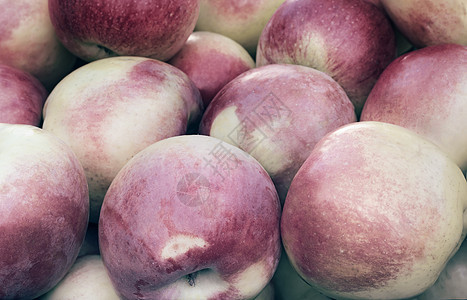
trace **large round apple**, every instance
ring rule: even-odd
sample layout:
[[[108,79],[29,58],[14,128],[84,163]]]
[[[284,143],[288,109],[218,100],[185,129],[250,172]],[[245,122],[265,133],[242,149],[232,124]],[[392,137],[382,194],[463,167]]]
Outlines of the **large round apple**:
[[[33,299],[48,291],[64,276],[76,259],[85,235],[89,210],[88,191],[84,172],[77,158],[69,147],[52,134],[30,125],[16,125],[0,123],[0,277],[0,299]]]
[[[70,51],[85,61],[91,61],[111,56],[122,55],[151,57],[160,60],[168,60],[181,49],[188,37],[193,32],[199,13],[199,0],[149,0],[145,1],[133,0],[49,0],[49,8],[51,20],[56,30],[58,37]]]
[[[89,63],[74,71],[58,84],[48,97],[44,107],[44,119],[43,128],[54,133],[72,147],[83,166],[88,180],[91,202],[91,222],[97,222],[100,208],[106,191],[111,182],[120,169],[133,155],[155,142],[168,137],[185,134],[190,123],[199,122],[202,104],[199,92],[192,81],[180,70],[168,64],[153,59],[137,57],[113,57]]]
[[[126,299],[251,299],[261,292],[274,274],[280,255],[280,235],[279,231],[280,207],[276,190],[268,174],[256,160],[238,148],[212,137],[197,135],[186,135],[166,139],[155,143],[139,153],[125,165],[112,183],[104,200],[99,223],[99,241],[102,257],[114,285],[120,294]]]
[[[49,91],[66,75],[72,70],[76,59],[58,40],[53,26],[50,20],[48,5],[48,0],[17,0],[13,1],[7,0],[0,0],[0,22],[1,26],[0,31],[0,63],[6,64],[23,70],[30,73],[41,81]]]
[[[268,65],[248,71],[239,76],[226,85],[217,95],[204,114],[200,126],[200,133],[221,139],[234,145],[249,153],[259,161],[271,176],[275,184],[282,203],[284,199],[292,179],[315,145],[325,134],[345,124],[356,121],[354,107],[340,85],[324,73],[308,67],[295,65]]]
[[[396,53],[395,34],[387,17],[381,10],[373,4],[362,0],[288,0],[282,4],[269,21],[262,33],[259,41],[256,60],[257,66],[276,63],[288,63],[309,66],[317,69],[329,75],[334,79],[344,88],[359,114],[370,91],[379,76],[384,69],[395,57]]]
[[[408,128],[424,136],[442,148],[463,170],[467,169],[467,136],[464,131],[467,126],[467,47],[453,44],[433,46],[410,52],[391,63],[378,80],[368,98],[361,115],[361,120],[387,122]]]
[[[22,70],[12,67],[6,65],[0,64],[0,123],[25,124],[39,126],[42,120],[42,109],[48,94],[43,85],[34,77],[30,74]]]
[[[307,282],[332,298],[375,299],[399,299],[412,297],[424,291],[434,283],[448,261],[458,249],[465,236],[466,225],[464,213],[467,207],[467,183],[459,167],[434,144],[405,128],[391,124],[376,122],[360,122],[344,126],[323,138],[316,146],[294,179],[286,199],[281,224],[283,243],[292,264]]]

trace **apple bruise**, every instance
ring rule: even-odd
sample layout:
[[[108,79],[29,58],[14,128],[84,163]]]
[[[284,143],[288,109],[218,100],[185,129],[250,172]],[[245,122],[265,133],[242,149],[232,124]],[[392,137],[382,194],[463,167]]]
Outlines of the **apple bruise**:
[[[274,186],[266,184],[270,179],[266,172],[251,158],[237,156],[240,160],[235,173],[236,182],[228,178],[224,179],[212,172],[203,159],[219,141],[208,137],[196,136],[206,142],[191,142],[160,146],[156,146],[171,143],[165,140],[147,149],[122,170],[108,191],[100,219],[100,243],[105,263],[110,272],[112,280],[126,297],[148,297],[162,299],[171,299],[180,297],[172,287],[178,285],[180,279],[193,289],[200,288],[198,284],[206,276],[216,276],[216,283],[228,290],[214,289],[208,299],[224,299],[241,296],[240,291],[227,282],[234,280],[243,266],[249,266],[265,259],[269,274],[263,274],[266,279],[272,277],[280,251],[278,224],[280,208]],[[187,206],[177,199],[176,188],[178,175],[194,169],[210,179],[211,198],[198,206]],[[163,249],[167,247],[181,247],[170,257],[162,258]],[[193,244],[177,244],[181,237],[187,241],[193,239],[199,241]],[[237,155],[245,155],[229,145]],[[238,174],[252,174],[244,177]]]
[[[286,3],[279,8],[266,26],[260,38],[257,56],[257,62],[258,66],[277,63],[289,63],[310,66],[326,73],[338,82],[344,89],[356,108],[358,114],[361,110],[365,100],[376,80],[384,69],[395,57],[396,50],[395,37],[389,21],[379,8],[372,4],[364,1],[330,0],[300,0]]]
[[[53,0],[49,4],[51,19],[60,40],[79,57],[87,61],[95,60],[111,56],[122,55],[151,57],[161,60],[166,60],[170,58],[182,47],[195,25],[199,10],[199,5],[197,0],[171,1],[138,1],[130,0],[117,2],[91,1],[90,2]]]

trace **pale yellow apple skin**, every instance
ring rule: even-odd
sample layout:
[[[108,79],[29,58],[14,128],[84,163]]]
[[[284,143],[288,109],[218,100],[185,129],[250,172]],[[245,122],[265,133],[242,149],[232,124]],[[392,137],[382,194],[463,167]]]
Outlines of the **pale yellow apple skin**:
[[[465,0],[380,0],[381,3],[388,14],[400,31],[417,47],[423,47],[437,44],[454,43],[463,45],[467,45],[467,4]]]
[[[136,57],[114,57],[96,61],[83,66],[70,74],[57,85],[46,101],[43,112],[44,118],[43,128],[57,135],[71,146],[83,165],[89,185],[91,205],[90,221],[97,223],[101,204],[107,189],[116,174],[131,157],[152,143],[171,136],[184,134],[189,124],[199,118],[202,106],[199,92],[192,81],[182,72],[176,68],[165,63],[148,58]]]
[[[50,291],[39,299],[42,300],[93,300],[97,299],[102,300],[121,300],[113,286],[100,256],[101,255],[87,255],[77,259],[75,263],[64,278]]]
[[[222,0],[200,0],[200,14],[195,29],[197,31],[209,31],[219,33],[231,38],[241,44],[248,52],[255,53],[257,45],[261,32],[268,21],[275,11],[285,0],[244,0],[240,1]]]
[[[38,0],[34,1],[22,0],[9,1],[7,0],[0,0],[0,6],[2,9],[0,12],[0,24],[2,24],[0,31],[0,62],[23,70],[29,72],[40,80],[49,91],[66,75],[72,70],[76,59],[59,41],[56,36],[55,31],[50,20],[48,8],[48,0]]]

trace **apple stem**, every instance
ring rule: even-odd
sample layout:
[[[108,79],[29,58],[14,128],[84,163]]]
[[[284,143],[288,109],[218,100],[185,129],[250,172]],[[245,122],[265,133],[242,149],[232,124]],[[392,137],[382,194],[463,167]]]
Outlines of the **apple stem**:
[[[186,275],[187,280],[189,285],[193,287],[194,285],[195,287],[195,280],[197,276],[197,273],[193,273]]]

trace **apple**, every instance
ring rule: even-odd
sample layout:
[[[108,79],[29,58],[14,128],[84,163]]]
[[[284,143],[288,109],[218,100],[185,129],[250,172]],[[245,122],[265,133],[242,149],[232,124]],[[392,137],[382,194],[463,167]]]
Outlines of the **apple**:
[[[276,190],[268,174],[256,160],[238,148],[213,137],[198,135],[185,135],[165,139],[155,143],[140,152],[123,167],[112,183],[105,197],[99,222],[99,243],[103,260],[114,286],[124,298],[159,299],[249,299],[257,296],[270,281],[280,257],[280,237],[279,226],[281,209]]]
[[[382,5],[392,20],[399,29],[415,46],[420,48],[438,44],[455,43],[467,46],[467,8],[465,0],[381,0]]]
[[[58,84],[46,100],[43,113],[44,119],[43,128],[53,133],[65,141],[77,155],[84,168],[89,185],[91,204],[91,222],[98,222],[99,212],[106,190],[117,173],[130,158],[141,150],[157,141],[171,136],[184,134],[190,124],[200,121],[202,104],[199,91],[186,74],[171,65],[149,58],[121,56],[103,59],[87,64],[71,73]]]
[[[52,23],[56,30],[58,37],[67,48],[77,56],[86,61],[91,61],[112,56],[140,56],[149,57],[160,60],[168,60],[182,48],[189,35],[193,32],[199,13],[199,0],[150,0],[144,1],[122,0],[84,1],[72,0],[49,0],[49,10]]]
[[[395,34],[388,19],[381,9],[368,2],[359,0],[288,0],[278,9],[269,21],[262,33],[259,41],[256,59],[257,66],[278,63],[285,63],[303,65],[315,68],[329,75],[343,87],[355,107],[358,116],[370,91],[380,74],[395,57],[396,53]]]
[[[241,1],[221,0],[200,0],[200,8],[199,17],[196,24],[195,30],[200,31],[207,31],[219,33],[234,40],[243,46],[250,54],[255,54],[259,38],[264,27],[276,10],[285,0],[245,0]]]
[[[106,270],[101,258],[99,255],[87,255],[78,258],[75,263],[66,275],[51,291],[39,298],[39,300],[73,300],[77,299],[84,300],[92,300],[96,299],[103,300],[119,300],[120,298],[117,293],[112,284]]]
[[[88,221],[89,207],[88,190],[83,169],[77,158],[68,146],[52,134],[32,125],[0,123],[0,216],[0,299],[33,299],[48,291],[63,277],[75,261],[84,238]]]
[[[249,53],[239,44],[233,40],[220,34],[209,32],[195,32],[191,34],[183,48],[168,63],[178,68],[186,73],[199,89],[203,100],[204,106],[207,107],[217,93],[223,86],[242,73],[255,67],[255,63]]]
[[[0,99],[0,123],[23,124],[39,126],[42,119],[42,109],[48,94],[44,86],[33,76],[22,70],[6,65],[0,63],[0,88],[1,92]]]
[[[361,120],[387,122],[408,128],[424,136],[442,148],[463,170],[467,170],[467,138],[463,128],[467,126],[466,114],[467,110],[467,47],[453,44],[446,44],[432,46],[413,51],[396,59],[382,74],[368,98],[361,116]]]
[[[293,180],[285,202],[281,222],[281,236],[288,257],[299,274],[311,285],[331,298],[370,299],[397,299],[408,298],[421,293],[433,284],[449,259],[455,254],[464,238],[467,227],[467,183],[460,169],[439,147],[408,129],[396,125],[380,122],[359,122],[344,126],[329,134],[318,143]]]
[[[379,8],[383,9],[381,8],[383,8],[381,1],[382,0],[364,0],[366,1],[373,4]]]
[[[0,0],[0,6],[2,9],[0,13],[0,22],[2,26],[0,30],[0,63],[9,65],[23,70],[38,78],[45,87],[50,90],[67,74],[72,70],[76,57],[69,52],[59,41],[56,36],[54,28],[51,24],[48,7],[48,0],[38,0],[34,1],[26,0],[17,0],[13,1],[5,0]]]
[[[253,299],[256,300],[275,300],[275,290],[273,285],[271,284],[273,283],[268,283],[264,289]]]
[[[200,133],[218,138],[230,143],[249,153],[258,160],[271,176],[275,184],[282,203],[292,180],[295,174],[306,159],[317,142],[327,133],[345,124],[356,121],[354,107],[340,85],[324,73],[306,66],[273,64],[253,69],[242,74],[226,85],[213,100],[203,116],[200,126]]]

